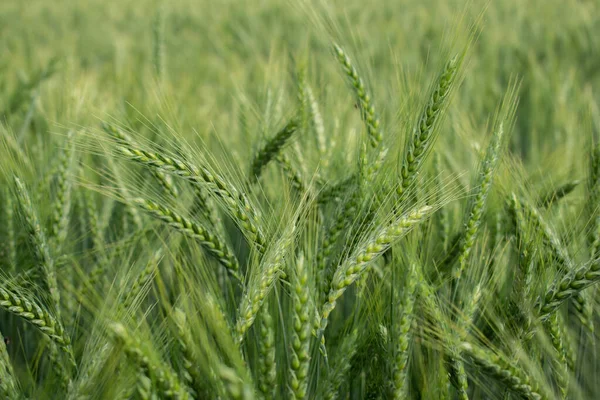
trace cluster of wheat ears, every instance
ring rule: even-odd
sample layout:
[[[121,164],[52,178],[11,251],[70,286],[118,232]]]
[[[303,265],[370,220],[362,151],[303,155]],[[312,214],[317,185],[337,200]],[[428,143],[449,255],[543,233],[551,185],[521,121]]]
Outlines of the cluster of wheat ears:
[[[14,135],[4,132],[0,149],[12,163],[3,164],[0,215],[0,308],[0,329],[8,337],[0,347],[0,398],[5,399],[367,399],[590,398],[599,394],[596,353],[597,284],[600,280],[600,146],[590,143],[588,177],[539,194],[516,185],[494,183],[499,167],[509,164],[507,147],[514,125],[519,83],[509,82],[494,114],[489,116],[487,147],[481,146],[479,163],[467,175],[471,189],[461,190],[461,177],[446,173],[449,160],[436,145],[453,95],[464,80],[470,46],[455,52],[441,67],[417,115],[404,121],[402,145],[397,147],[381,121],[378,106],[358,68],[343,47],[334,44],[330,62],[339,64],[340,75],[353,96],[356,112],[363,124],[354,162],[342,166],[346,177],[327,177],[327,164],[342,161],[332,156],[319,102],[303,68],[294,75],[298,101],[281,126],[258,143],[249,163],[224,167],[213,153],[197,149],[175,133],[163,141],[145,136],[110,118],[94,126],[80,127],[61,137],[60,155],[39,185],[28,179],[33,161],[30,150],[20,148]],[[576,189],[587,192],[578,213],[585,221],[584,228],[561,232],[561,202]],[[164,74],[160,24],[155,24],[155,75]],[[299,135],[313,145],[297,152]],[[318,159],[312,170],[302,153]],[[16,105],[28,96],[14,97]]]

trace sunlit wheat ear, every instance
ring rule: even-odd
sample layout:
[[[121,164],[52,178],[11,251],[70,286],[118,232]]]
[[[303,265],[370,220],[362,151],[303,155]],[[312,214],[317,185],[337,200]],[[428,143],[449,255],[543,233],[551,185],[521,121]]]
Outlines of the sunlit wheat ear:
[[[250,170],[250,178],[251,182],[256,182],[262,173],[263,169],[280,154],[285,145],[296,131],[298,127],[298,123],[297,119],[292,119],[274,136],[267,141],[262,148],[258,151],[253,160]]]
[[[322,157],[327,155],[328,151],[327,146],[328,141],[327,141],[325,133],[325,129],[322,116],[319,105],[311,87],[308,83],[307,85],[306,92],[309,109],[310,123],[316,137],[317,147],[319,153]],[[326,163],[328,161],[323,161]]]
[[[163,221],[177,231],[192,239],[196,240],[227,269],[230,274],[240,282],[242,282],[242,278],[239,272],[239,264],[233,252],[225,242],[215,234],[210,232],[207,228],[182,216],[170,209],[147,199],[137,198],[133,202],[148,214]]]
[[[348,79],[354,92],[361,113],[361,117],[366,127],[370,143],[373,148],[377,148],[380,144],[383,138],[380,126],[380,122],[373,103],[372,99],[365,86],[363,79],[359,76],[358,72],[345,52],[339,45],[334,44],[333,49],[336,57]]]
[[[146,355],[138,342],[137,338],[132,337],[123,324],[113,322],[110,326],[111,335],[114,342],[122,346],[123,351],[132,364],[138,368],[156,384],[165,398],[180,399],[184,400],[190,398],[189,394],[181,383],[178,377],[169,365],[160,364]]]
[[[340,265],[336,269],[330,287],[327,298],[322,306],[320,316],[321,320],[319,328],[319,336],[322,336],[328,324],[330,314],[335,308],[337,300],[341,297],[348,287],[354,283],[361,275],[365,270],[368,265],[384,253],[391,245],[404,236],[413,228],[430,216],[433,210],[429,205],[423,207],[414,209],[399,218],[394,220],[390,224],[374,234],[359,245],[355,253],[350,256]]]
[[[46,283],[57,314],[60,315],[60,292],[58,286],[54,261],[50,254],[45,232],[40,224],[36,211],[34,209],[28,192],[24,185],[19,178],[14,177],[14,181],[19,209],[34,258],[42,270],[46,277]]]
[[[130,146],[117,146],[117,151],[125,157],[142,165],[183,178],[207,190],[222,199],[224,205],[229,211],[234,220],[250,241],[262,250],[266,249],[266,239],[257,222],[257,213],[246,196],[221,177],[204,167],[200,168],[188,163],[172,157]]]
[[[461,57],[455,55],[446,65],[439,77],[430,96],[427,104],[418,120],[417,125],[414,129],[411,137],[409,137],[402,163],[399,183],[396,190],[401,199],[405,197],[405,193],[414,182],[426,156],[428,155],[436,139],[442,117],[444,116],[453,90],[456,85],[457,77],[462,61]]]

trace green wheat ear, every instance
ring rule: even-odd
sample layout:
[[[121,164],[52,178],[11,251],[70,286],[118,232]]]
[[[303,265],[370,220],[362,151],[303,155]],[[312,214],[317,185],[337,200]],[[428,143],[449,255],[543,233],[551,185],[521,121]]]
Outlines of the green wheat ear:
[[[492,352],[466,342],[460,343],[460,349],[467,359],[495,379],[503,383],[508,387],[523,397],[529,399],[538,399],[549,398],[542,389],[541,385],[536,382],[521,368],[511,363],[503,357]]]
[[[482,219],[485,210],[487,198],[491,188],[503,141],[504,131],[504,126],[501,121],[495,130],[493,137],[481,166],[479,174],[479,180],[473,200],[469,211],[464,234],[458,259],[458,267],[453,273],[453,278],[459,280],[467,265],[467,262],[477,236]]]
[[[252,182],[256,182],[262,173],[263,169],[273,160],[276,159],[285,145],[296,131],[298,127],[298,120],[293,119],[285,125],[276,135],[268,140],[265,144],[257,153],[252,162],[251,168],[250,179]]]
[[[57,314],[60,315],[61,306],[60,301],[60,293],[57,281],[55,265],[54,260],[50,253],[49,247],[46,234],[40,224],[38,215],[34,209],[29,193],[20,179],[15,176],[14,181],[20,214],[21,214],[23,223],[28,235],[28,239],[35,259],[39,267],[46,276],[46,283]]]
[[[183,386],[175,372],[167,365],[160,364],[155,361],[150,359],[145,353],[137,339],[131,336],[128,330],[120,323],[113,323],[110,327],[111,334],[114,342],[122,346],[123,351],[132,364],[139,368],[140,372],[151,380],[156,383],[165,398],[172,398],[184,400],[190,398],[188,391]]]
[[[547,320],[565,301],[571,299],[585,289],[600,282],[600,262],[594,260],[584,264],[574,271],[568,271],[558,278],[549,288],[543,296],[538,300],[539,314],[539,318],[543,321]]]
[[[307,268],[303,254],[300,254],[296,261],[296,267],[292,282],[294,285],[291,293],[292,299],[292,336],[290,348],[291,353],[289,370],[290,372],[290,397],[294,399],[304,399],[307,395],[307,388],[309,381],[311,330],[311,301],[313,292],[308,277]]]
[[[117,151],[123,156],[142,165],[185,179],[220,198],[225,206],[230,212],[235,221],[251,243],[256,245],[260,251],[264,251],[267,247],[266,239],[257,221],[258,212],[253,207],[245,194],[241,192],[219,175],[204,167],[198,167],[188,162],[155,152],[149,151],[130,145],[117,146]]]
[[[462,56],[456,56],[448,61],[437,80],[430,96],[427,104],[421,114],[411,136],[408,140],[401,168],[400,181],[396,190],[398,195],[403,198],[407,189],[413,184],[422,165],[425,158],[430,151],[437,137],[440,123],[448,106],[452,92],[456,85],[457,79],[462,62]]]
[[[343,70],[346,75],[356,97],[358,106],[360,110],[362,119],[366,127],[370,143],[373,148],[377,148],[383,139],[383,135],[381,131],[379,118],[376,113],[373,101],[365,86],[363,79],[359,76],[358,72],[352,63],[345,51],[338,45],[334,43],[333,47],[334,53]]]
[[[0,341],[0,393],[3,398],[10,400],[16,400],[21,398],[21,391],[18,385],[11,362],[10,358],[7,352],[5,341]],[[1,332],[0,333],[0,337],[4,337]]]
[[[65,147],[60,157],[58,171],[56,175],[56,197],[53,207],[53,211],[51,227],[49,234],[50,238],[55,240],[57,248],[60,248],[67,235],[71,202],[71,184],[69,176],[73,162],[73,154],[72,131],[66,139]]]
[[[259,368],[258,387],[265,400],[274,399],[277,388],[277,371],[276,354],[275,331],[274,320],[269,310],[266,304],[259,315],[260,322],[258,330],[259,332],[259,355],[258,360]]]
[[[412,333],[411,328],[414,317],[414,308],[416,296],[416,289],[418,282],[418,275],[416,271],[416,266],[411,265],[405,278],[404,286],[401,294],[396,290],[394,293],[396,297],[397,314],[392,329],[394,346],[392,360],[393,364],[391,382],[393,399],[406,399],[407,388],[408,384],[407,380],[408,374],[409,347],[411,342]]]
[[[356,251],[341,264],[336,269],[326,298],[320,312],[319,336],[321,338],[329,322],[329,316],[336,306],[338,300],[348,288],[351,285],[362,275],[370,263],[383,254],[394,243],[406,235],[411,230],[424,220],[429,217],[433,210],[431,206],[425,206],[410,211],[381,229],[358,246]]]
[[[233,252],[221,237],[201,225],[182,216],[171,209],[147,199],[138,198],[133,201],[138,207],[150,215],[163,221],[177,231],[192,239],[197,240],[204,247],[206,251],[217,259],[238,282],[242,282],[243,280],[239,272],[239,263]]]

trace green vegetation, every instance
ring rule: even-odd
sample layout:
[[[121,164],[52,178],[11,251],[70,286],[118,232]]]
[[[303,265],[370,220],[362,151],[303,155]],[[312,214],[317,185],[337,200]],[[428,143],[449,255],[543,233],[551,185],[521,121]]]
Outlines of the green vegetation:
[[[5,339],[0,348],[0,399],[121,399],[599,399],[600,232],[600,11],[596,0],[534,0],[276,1],[141,0],[62,2],[6,0],[0,3],[0,330]]]

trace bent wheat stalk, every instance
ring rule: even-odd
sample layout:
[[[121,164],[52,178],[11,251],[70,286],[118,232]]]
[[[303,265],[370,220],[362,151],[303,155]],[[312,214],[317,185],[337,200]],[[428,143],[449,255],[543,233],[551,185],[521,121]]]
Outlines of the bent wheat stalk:
[[[318,336],[321,337],[328,324],[329,316],[335,308],[337,300],[341,297],[348,287],[358,280],[358,279],[371,263],[379,257],[397,241],[406,235],[409,231],[428,217],[434,209],[430,206],[423,206],[423,207],[415,209],[396,220],[364,242],[351,257],[347,258],[336,270],[331,284],[327,298],[321,308],[319,329]]]
[[[266,248],[266,240],[256,221],[256,213],[246,196],[224,180],[223,178],[203,167],[199,168],[189,163],[157,153],[148,151],[130,146],[117,146],[117,151],[124,156],[143,165],[184,178],[208,190],[223,200],[225,205],[231,213],[235,221],[249,240],[263,250]]]
[[[215,234],[208,231],[205,227],[182,216],[170,209],[150,200],[141,198],[137,198],[133,200],[135,204],[150,215],[163,221],[176,230],[188,237],[199,241],[202,246],[222,264],[233,277],[242,283],[243,279],[239,273],[239,264],[235,256],[232,251],[224,241]]]

